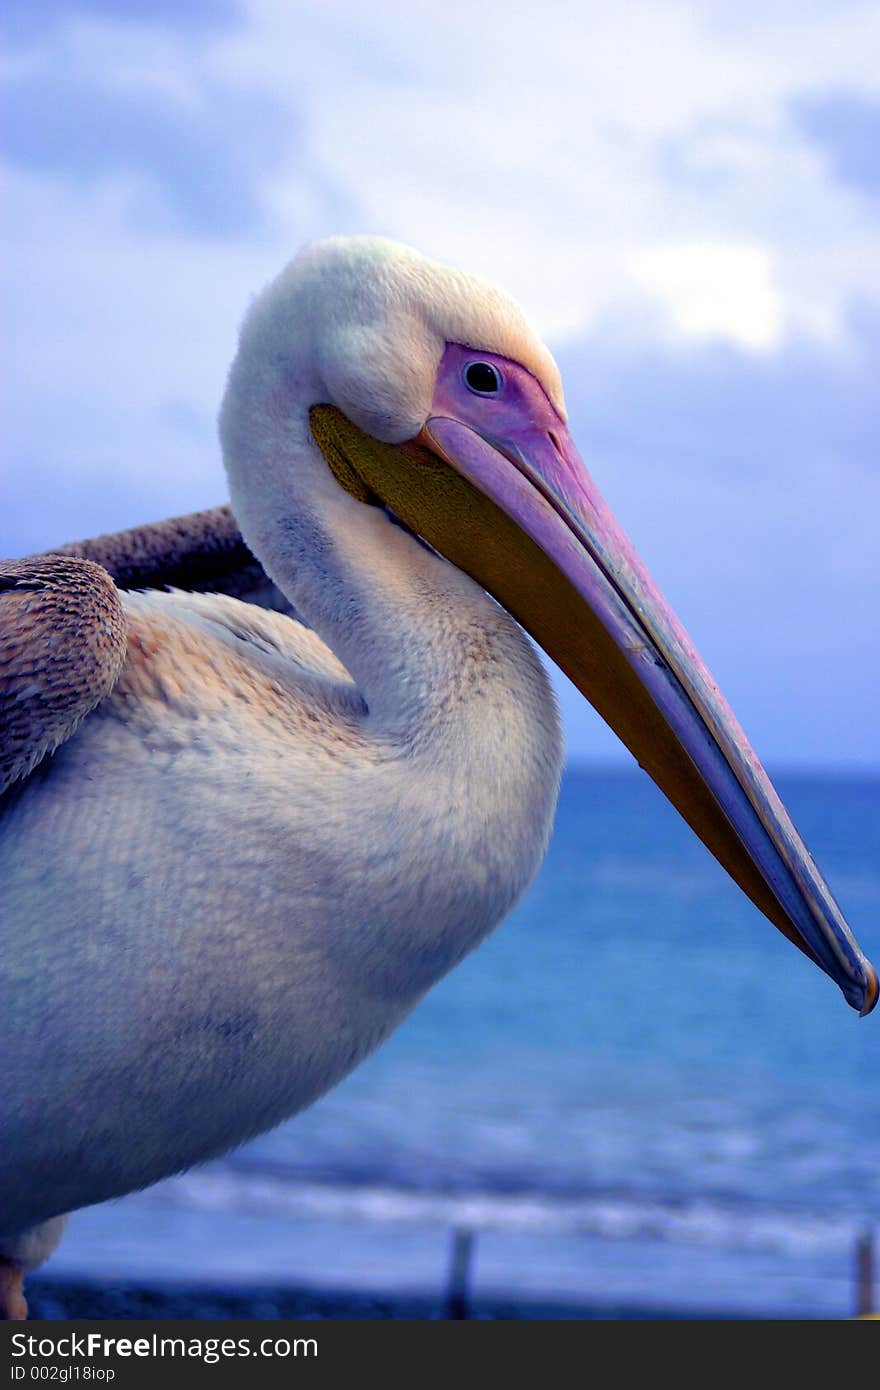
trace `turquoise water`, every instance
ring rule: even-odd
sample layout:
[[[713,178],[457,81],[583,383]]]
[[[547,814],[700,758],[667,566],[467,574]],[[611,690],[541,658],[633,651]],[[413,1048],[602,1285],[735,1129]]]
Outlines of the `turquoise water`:
[[[481,1287],[566,1297],[841,1314],[852,1305],[852,1246],[858,1230],[880,1221],[880,1014],[860,1022],[833,986],[751,907],[644,777],[637,773],[571,771],[564,783],[552,847],[532,892],[497,934],[438,987],[383,1049],[314,1109],[223,1161],[113,1206],[80,1215],[53,1263],[56,1270],[137,1276],[145,1273],[424,1288],[442,1279],[449,1227],[464,1223],[479,1231],[476,1279]],[[880,778],[778,776],[778,787],[867,953],[880,962]]]

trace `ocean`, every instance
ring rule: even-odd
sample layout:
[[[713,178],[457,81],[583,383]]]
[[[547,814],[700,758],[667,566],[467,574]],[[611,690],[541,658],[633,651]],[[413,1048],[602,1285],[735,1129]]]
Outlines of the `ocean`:
[[[752,908],[642,773],[572,769],[565,776],[551,851],[529,895],[496,934],[436,988],[383,1048],[314,1108],[225,1159],[118,1202],[79,1213],[45,1273],[65,1277],[305,1284],[327,1288],[435,1292],[445,1281],[453,1228],[475,1231],[474,1292],[572,1302],[837,1317],[854,1308],[854,1243],[861,1232],[880,1229],[880,1014],[859,1021],[833,985]],[[776,784],[867,954],[880,964],[880,777],[799,774],[777,775]]]

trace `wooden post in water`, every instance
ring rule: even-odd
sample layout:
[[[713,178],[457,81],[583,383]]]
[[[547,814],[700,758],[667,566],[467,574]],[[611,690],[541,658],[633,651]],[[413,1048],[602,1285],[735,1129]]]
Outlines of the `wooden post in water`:
[[[451,1255],[446,1305],[446,1318],[452,1320],[467,1320],[469,1316],[469,1301],[470,1269],[475,1241],[474,1231],[466,1228],[455,1228],[452,1234]]]
[[[874,1258],[873,1235],[871,1230],[867,1229],[858,1236],[856,1244],[856,1316],[863,1316],[878,1312],[874,1291]]]

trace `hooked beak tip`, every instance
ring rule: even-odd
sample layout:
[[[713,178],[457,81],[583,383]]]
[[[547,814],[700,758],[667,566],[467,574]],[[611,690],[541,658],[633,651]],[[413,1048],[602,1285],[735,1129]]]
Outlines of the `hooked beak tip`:
[[[859,1013],[859,1017],[865,1017],[871,1013],[878,1001],[878,994],[880,994],[880,986],[877,974],[873,967],[868,964],[868,973],[864,1001]]]

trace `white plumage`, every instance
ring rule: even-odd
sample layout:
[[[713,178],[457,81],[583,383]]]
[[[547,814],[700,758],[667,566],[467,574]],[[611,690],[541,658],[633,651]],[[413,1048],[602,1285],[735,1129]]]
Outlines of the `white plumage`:
[[[502,352],[530,366],[561,406],[559,378],[552,360],[506,295],[386,242],[359,239],[307,250],[256,302],[245,323],[222,414],[222,436],[235,513],[248,542],[314,630],[221,596],[127,594],[128,658],[115,691],[7,805],[0,826],[0,862],[6,922],[2,1011],[7,1065],[0,1076],[6,1140],[0,1161],[0,1253],[29,1266],[45,1256],[59,1229],[32,1230],[57,1214],[138,1188],[235,1145],[312,1102],[383,1039],[427,989],[498,923],[530,881],[547,847],[563,749],[551,688],[535,652],[514,621],[469,578],[338,486],[308,431],[309,406],[330,401],[377,438],[402,441],[418,432],[427,417],[437,364],[447,339]]]

